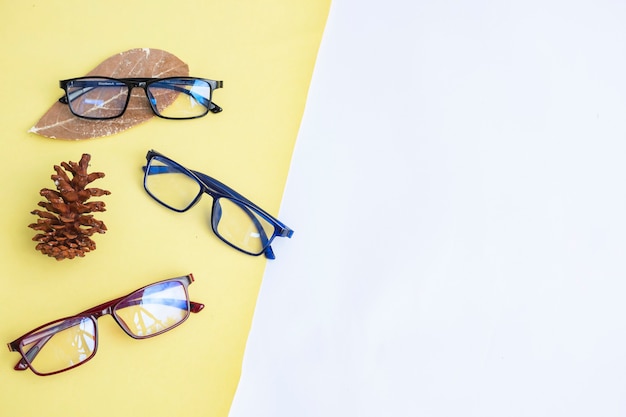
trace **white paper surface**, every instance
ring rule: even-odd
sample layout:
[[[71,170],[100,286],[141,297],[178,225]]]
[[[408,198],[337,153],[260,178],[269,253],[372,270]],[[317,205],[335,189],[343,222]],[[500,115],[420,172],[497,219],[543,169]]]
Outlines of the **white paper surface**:
[[[626,220],[626,25],[626,3],[619,1],[401,1],[341,0],[333,3],[310,91],[280,215],[296,230],[293,239],[276,246],[277,260],[268,263],[247,348],[241,380],[230,417],[387,416],[623,416],[626,412],[626,302]]]

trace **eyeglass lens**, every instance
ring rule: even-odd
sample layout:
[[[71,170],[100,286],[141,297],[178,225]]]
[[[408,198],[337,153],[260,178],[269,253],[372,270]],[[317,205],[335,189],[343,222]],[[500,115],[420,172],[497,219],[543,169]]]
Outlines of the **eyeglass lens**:
[[[274,233],[274,226],[249,207],[228,198],[219,198],[214,201],[212,220],[212,227],[216,234],[223,239],[248,253],[256,254],[260,254],[268,244]]]
[[[110,118],[120,116],[124,111],[128,102],[129,89],[127,85],[121,82],[112,79],[98,78],[83,78],[85,79],[74,80],[67,83],[66,88],[68,103],[73,113],[80,116],[92,118]]]
[[[57,321],[24,337],[19,346],[21,353],[28,359],[30,367],[38,374],[47,374],[59,372],[79,365],[94,356],[97,348],[97,323],[93,316],[79,316]],[[167,281],[152,285],[137,291],[124,298],[115,305],[113,312],[115,319],[125,332],[135,338],[145,338],[157,335],[171,329],[181,323],[189,316],[190,304],[185,286],[180,281]]]
[[[151,104],[155,112],[160,115],[169,118],[193,118],[201,116],[207,113],[211,104],[211,87],[207,81],[199,79],[189,79],[177,78],[175,79],[166,79],[151,83],[147,87],[147,93]]]
[[[200,117],[207,113],[211,103],[211,86],[206,80],[190,78],[170,78],[148,83],[145,90],[152,108],[156,114],[168,118],[180,119]],[[131,90],[127,84],[119,80],[99,77],[85,78],[68,81],[66,88],[68,103],[73,113],[79,116],[96,119],[104,119],[117,117],[123,114],[128,104]]]
[[[182,283],[175,281],[171,281],[153,285],[129,295],[116,305],[113,312],[114,316],[125,331],[135,338],[144,338],[153,336],[168,330],[182,322],[188,317],[190,308],[186,290]]]
[[[211,226],[216,235],[229,244],[247,253],[256,255],[262,253],[269,243],[274,233],[275,227],[255,210],[239,201],[225,197],[214,197],[211,220]],[[176,211],[185,211],[197,201],[203,190],[198,180],[165,158],[155,157],[150,160],[145,176],[144,183],[147,192],[156,200],[167,207]]]
[[[29,360],[31,369],[40,374],[47,374],[70,368],[88,360],[94,355],[97,347],[97,327],[95,319],[91,317],[76,317],[55,322],[35,332],[22,340],[20,344],[20,349],[23,355]]]

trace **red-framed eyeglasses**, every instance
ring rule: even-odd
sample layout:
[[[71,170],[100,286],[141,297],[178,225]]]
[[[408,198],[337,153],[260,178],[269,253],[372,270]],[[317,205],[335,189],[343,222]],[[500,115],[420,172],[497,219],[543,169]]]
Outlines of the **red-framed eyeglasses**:
[[[129,294],[91,308],[75,315],[56,320],[40,326],[8,344],[9,350],[19,352],[23,358],[15,365],[14,370],[24,370],[29,368],[36,374],[42,376],[55,374],[69,370],[85,363],[96,355],[98,343],[97,318],[110,314],[122,329],[134,339],[145,339],[161,334],[178,326],[188,318],[191,312],[198,313],[204,308],[203,304],[188,300],[188,286],[194,281],[193,274],[173,278],[148,285]]]

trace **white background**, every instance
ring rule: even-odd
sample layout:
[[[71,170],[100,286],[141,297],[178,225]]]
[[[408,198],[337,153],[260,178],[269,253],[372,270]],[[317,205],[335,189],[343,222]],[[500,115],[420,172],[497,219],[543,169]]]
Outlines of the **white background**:
[[[295,229],[294,239],[275,242],[276,260],[268,262],[247,347],[241,380],[230,417],[387,416],[626,416],[626,164],[626,2],[619,0],[562,1],[552,0],[468,1],[334,0],[329,15],[279,217]]]

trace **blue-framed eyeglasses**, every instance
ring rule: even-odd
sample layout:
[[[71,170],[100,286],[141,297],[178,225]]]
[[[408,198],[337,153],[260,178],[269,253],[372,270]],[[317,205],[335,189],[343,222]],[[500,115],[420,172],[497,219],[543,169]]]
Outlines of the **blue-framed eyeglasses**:
[[[169,158],[151,149],[146,156],[147,164],[144,168],[144,188],[151,197],[164,206],[176,212],[185,212],[196,204],[205,192],[213,198],[211,217],[211,226],[214,233],[223,241],[232,247],[247,254],[257,256],[263,254],[269,259],[276,258],[270,245],[275,237],[291,237],[294,231],[246,198],[221,182],[205,174],[188,169]]]

